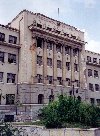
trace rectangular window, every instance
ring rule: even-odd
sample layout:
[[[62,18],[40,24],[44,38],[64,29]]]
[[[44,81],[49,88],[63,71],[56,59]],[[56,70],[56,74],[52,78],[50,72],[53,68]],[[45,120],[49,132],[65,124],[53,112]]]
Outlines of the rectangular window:
[[[88,69],[88,75],[89,77],[92,76],[92,70],[90,69]]]
[[[91,57],[89,56],[87,56],[87,62],[91,62]]]
[[[99,105],[100,107],[100,99],[96,99],[98,107]]]
[[[16,63],[16,56],[17,55],[13,54],[8,53],[8,62],[11,63]]]
[[[17,42],[17,37],[10,35],[9,36],[9,43],[11,43],[16,44]]]
[[[1,94],[0,96],[0,106],[1,104]]]
[[[0,50],[0,61],[3,62],[4,62],[4,52],[1,52]]]
[[[5,40],[5,34],[4,33],[0,33],[0,41],[4,42]]]
[[[42,56],[37,56],[37,64],[42,65]]]
[[[48,42],[47,44],[47,48],[48,50],[52,50],[52,43]]]
[[[76,86],[77,87],[79,87],[79,80],[75,80]]]
[[[43,76],[39,74],[37,74],[38,83],[43,83]]]
[[[94,98],[90,98],[91,105],[92,103],[94,106],[95,100]]]
[[[78,73],[78,64],[74,63],[74,71],[77,71]]]
[[[37,47],[42,48],[42,39],[37,39]]]
[[[73,49],[73,56],[78,56],[78,49]]]
[[[57,60],[57,68],[60,68],[61,70],[62,66],[62,65],[60,60]]]
[[[47,81],[48,79],[49,84],[52,84],[53,78],[52,76],[47,76]]]
[[[37,27],[42,28],[42,25],[37,23]]]
[[[65,56],[66,54],[70,55],[70,47],[65,47]]]
[[[70,62],[66,62],[66,67],[69,72],[70,69]]]
[[[0,82],[3,82],[3,72],[0,72]]]
[[[71,84],[71,82],[69,78],[66,78],[67,84],[69,87]]]
[[[48,66],[52,66],[52,59],[51,58],[47,58],[47,64]]]
[[[15,83],[15,74],[9,73],[7,73],[7,83]]]
[[[59,51],[61,54],[61,45],[59,44],[60,45],[56,45],[56,49],[58,53]]]
[[[62,85],[62,77],[57,77],[57,79],[59,83],[59,85]]]
[[[14,104],[15,98],[15,94],[6,94],[6,105],[10,105]]]
[[[93,58],[93,63],[97,63],[97,58]]]
[[[98,91],[99,91],[99,85],[97,84],[95,84],[95,90]]]
[[[94,91],[93,84],[89,83],[89,90]]]
[[[94,70],[94,77],[99,77],[98,72],[99,71]]]

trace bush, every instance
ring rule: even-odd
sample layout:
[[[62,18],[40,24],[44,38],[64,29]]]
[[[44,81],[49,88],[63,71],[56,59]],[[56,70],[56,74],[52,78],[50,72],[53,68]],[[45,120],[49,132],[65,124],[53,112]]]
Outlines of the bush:
[[[60,96],[59,97],[58,101],[55,101],[51,103],[49,103],[49,105],[45,107],[41,110],[41,117],[42,121],[47,128],[57,128],[62,127],[65,125],[63,124],[70,123],[80,123],[86,125],[84,126],[99,127],[100,125],[100,108],[99,108],[95,106],[91,105],[81,102],[78,100],[71,97],[63,96],[62,95]]]

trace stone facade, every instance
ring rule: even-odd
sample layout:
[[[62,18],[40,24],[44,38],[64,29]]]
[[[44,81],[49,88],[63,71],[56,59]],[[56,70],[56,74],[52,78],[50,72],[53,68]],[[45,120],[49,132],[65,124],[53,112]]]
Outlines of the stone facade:
[[[15,95],[15,105],[7,105],[5,109],[9,107],[13,108],[13,114],[24,115],[29,115],[28,117],[35,120],[35,117],[38,113],[37,109],[41,108],[44,104],[46,104],[55,99],[56,100],[58,95],[63,94],[71,95],[81,100],[90,102],[91,95],[94,95],[89,90],[87,91],[88,84],[90,79],[87,75],[87,71],[88,67],[92,67],[86,63],[85,58],[85,53],[87,56],[89,52],[85,50],[84,33],[76,28],[45,16],[41,14],[33,13],[25,10],[22,11],[6,26],[1,25],[0,30],[1,33],[5,33],[5,41],[1,41],[0,45],[0,51],[5,52],[5,63],[1,63],[0,67],[5,74],[4,79],[4,83],[0,83],[1,95],[2,93],[1,102],[1,112],[2,110],[2,105],[5,104],[6,99],[3,99],[8,92]],[[15,79],[13,84],[6,83],[7,78],[6,74],[10,72],[14,74]],[[13,53],[16,57],[16,63],[12,64],[8,63],[8,53]],[[9,43],[9,35],[12,35],[17,38],[17,42],[13,44]],[[32,111],[35,111],[34,115],[32,115]],[[97,93],[98,98],[100,98]]]

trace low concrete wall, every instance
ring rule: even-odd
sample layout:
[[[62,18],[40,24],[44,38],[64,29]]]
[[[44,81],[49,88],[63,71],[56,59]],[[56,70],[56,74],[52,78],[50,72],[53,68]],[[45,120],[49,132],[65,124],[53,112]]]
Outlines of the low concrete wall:
[[[31,125],[33,126],[25,125],[26,126],[17,125],[17,126],[20,130],[20,127],[23,132],[21,132],[22,136],[100,136],[100,128],[83,129],[75,128],[71,128],[57,129],[46,129],[43,127],[35,126]]]

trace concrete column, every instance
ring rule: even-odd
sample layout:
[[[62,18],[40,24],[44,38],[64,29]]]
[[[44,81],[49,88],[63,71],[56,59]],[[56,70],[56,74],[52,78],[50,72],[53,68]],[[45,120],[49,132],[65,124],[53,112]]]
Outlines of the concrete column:
[[[43,42],[43,80],[44,84],[46,84],[47,76],[47,43],[45,39]]]
[[[65,85],[66,79],[66,66],[65,53],[65,46],[63,44],[62,49],[62,75],[63,85]]]
[[[57,82],[57,55],[56,48],[56,44],[54,44],[53,47],[53,75],[54,83],[56,86]]]
[[[73,52],[73,48],[71,48],[71,55],[70,53],[71,57],[71,81],[74,82],[72,81],[76,81],[75,80],[74,67],[74,61]],[[72,83],[72,84],[73,84],[74,83]]]
[[[84,74],[83,67],[83,63],[84,59],[83,61],[81,55],[82,57],[82,52],[83,51],[79,50],[79,78],[80,88],[84,88]]]
[[[32,63],[32,83],[35,83],[36,82],[37,70],[37,41],[36,37],[33,37],[33,43],[30,48],[32,55],[32,61],[31,59]]]

